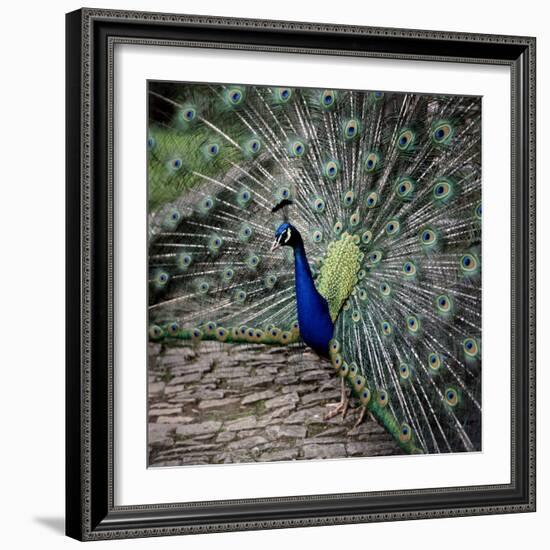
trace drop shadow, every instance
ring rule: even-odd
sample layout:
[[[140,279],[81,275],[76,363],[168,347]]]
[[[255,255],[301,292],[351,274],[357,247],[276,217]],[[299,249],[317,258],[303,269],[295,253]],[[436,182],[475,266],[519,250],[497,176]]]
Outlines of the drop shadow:
[[[65,521],[63,517],[35,517],[34,520],[36,523],[40,524],[61,535],[65,535]]]

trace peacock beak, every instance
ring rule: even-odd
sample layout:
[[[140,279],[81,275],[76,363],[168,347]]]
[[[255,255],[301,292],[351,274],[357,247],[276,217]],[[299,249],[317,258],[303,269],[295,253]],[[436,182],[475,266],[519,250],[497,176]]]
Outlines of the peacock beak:
[[[279,248],[281,245],[279,241],[279,239],[275,239],[275,240],[272,245],[270,251],[272,252]]]

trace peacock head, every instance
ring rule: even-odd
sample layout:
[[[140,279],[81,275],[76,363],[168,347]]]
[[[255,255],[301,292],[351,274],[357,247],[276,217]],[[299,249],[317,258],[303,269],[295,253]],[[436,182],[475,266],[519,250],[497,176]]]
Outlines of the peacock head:
[[[295,227],[287,222],[283,222],[277,229],[275,233],[275,240],[271,248],[271,252],[275,250],[282,246],[290,246],[294,248],[295,246],[299,245],[302,241],[301,235]]]

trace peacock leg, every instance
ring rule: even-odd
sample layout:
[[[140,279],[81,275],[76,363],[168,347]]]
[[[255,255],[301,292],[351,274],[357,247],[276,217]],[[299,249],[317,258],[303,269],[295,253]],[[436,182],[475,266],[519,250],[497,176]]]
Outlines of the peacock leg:
[[[361,411],[358,418],[353,427],[353,429],[357,428],[363,421],[365,417],[367,409],[365,408],[367,407],[361,407]]]
[[[347,395],[344,378],[341,378],[341,399],[339,403],[332,403],[325,405],[334,409],[330,411],[324,416],[325,420],[332,418],[338,414],[342,412],[342,419],[344,419],[347,412],[348,407],[349,403],[349,399]]]

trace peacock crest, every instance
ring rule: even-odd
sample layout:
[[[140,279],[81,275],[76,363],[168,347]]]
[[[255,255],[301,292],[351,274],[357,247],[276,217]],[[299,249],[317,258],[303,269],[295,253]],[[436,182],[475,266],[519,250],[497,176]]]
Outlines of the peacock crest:
[[[406,451],[427,453],[481,450],[481,98],[407,93],[150,82],[149,87],[148,171],[149,211],[149,338],[165,342],[215,340],[224,342],[308,346],[327,359],[363,409],[376,417]]]

